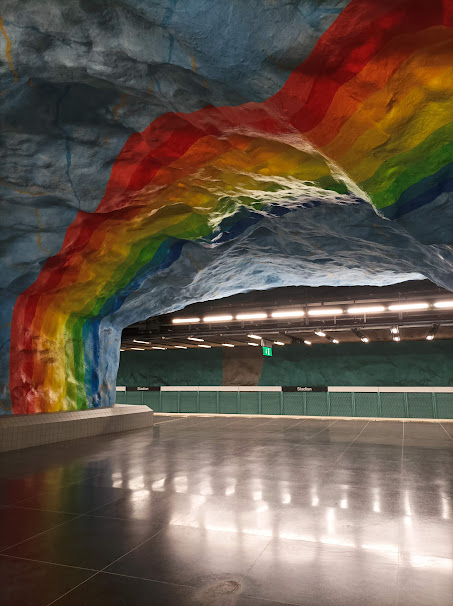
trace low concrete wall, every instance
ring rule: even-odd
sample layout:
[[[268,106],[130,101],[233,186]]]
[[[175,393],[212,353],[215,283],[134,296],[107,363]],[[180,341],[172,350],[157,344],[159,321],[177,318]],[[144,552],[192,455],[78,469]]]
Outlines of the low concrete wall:
[[[153,411],[147,406],[132,406],[117,404],[110,408],[105,408],[47,414],[21,415],[0,417],[0,452],[4,452],[63,441],[153,426]]]

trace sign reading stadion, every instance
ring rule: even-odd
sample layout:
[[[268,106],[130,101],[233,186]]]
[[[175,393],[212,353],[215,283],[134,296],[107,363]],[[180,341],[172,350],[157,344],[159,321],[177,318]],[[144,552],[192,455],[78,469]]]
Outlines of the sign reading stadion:
[[[327,392],[328,390],[327,386],[282,386],[282,391],[285,392]]]
[[[140,386],[138,387],[126,386],[126,391],[160,391],[160,387],[158,386]]]

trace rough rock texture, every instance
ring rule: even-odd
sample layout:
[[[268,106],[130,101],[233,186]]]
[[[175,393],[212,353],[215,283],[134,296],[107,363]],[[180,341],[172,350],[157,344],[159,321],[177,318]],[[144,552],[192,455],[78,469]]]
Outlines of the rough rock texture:
[[[453,106],[453,0],[303,0],[299,1],[135,0],[113,3],[102,0],[3,0],[0,17],[0,84],[3,295],[0,313],[2,412],[35,412],[112,405],[122,326],[148,316],[177,309],[195,301],[283,285],[389,284],[422,276],[453,290],[452,124]]]

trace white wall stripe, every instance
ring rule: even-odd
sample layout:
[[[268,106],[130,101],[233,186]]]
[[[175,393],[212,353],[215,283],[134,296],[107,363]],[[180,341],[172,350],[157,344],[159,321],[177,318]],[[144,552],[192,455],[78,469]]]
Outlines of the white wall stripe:
[[[396,387],[390,386],[373,387],[369,386],[328,386],[327,392],[341,392],[348,393],[353,392],[380,393],[453,393],[453,386],[441,386],[437,387],[423,386],[400,386]],[[193,392],[199,391],[202,392],[265,392],[282,392],[282,386],[161,386],[161,391],[174,392],[182,391]],[[120,392],[126,391],[126,386],[117,386],[115,391]]]

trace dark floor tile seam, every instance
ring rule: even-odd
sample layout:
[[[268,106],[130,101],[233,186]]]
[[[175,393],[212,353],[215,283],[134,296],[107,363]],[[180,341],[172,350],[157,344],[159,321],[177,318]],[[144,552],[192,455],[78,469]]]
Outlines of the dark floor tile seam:
[[[304,605],[300,602],[281,602],[280,600],[276,600],[265,598],[261,596],[257,596],[252,594],[241,594],[240,598],[241,597],[247,598],[250,597],[257,600],[261,601],[268,602],[272,605],[275,604],[281,604],[284,606],[302,606]]]
[[[181,417],[181,419],[173,419],[173,421],[181,421],[185,420],[186,422],[175,427],[163,428],[165,430],[171,431],[176,434],[180,434],[182,430],[189,428],[194,425],[195,418],[185,417]],[[205,420],[198,424],[198,426],[203,426],[207,423],[212,423],[214,419],[210,418]],[[158,425],[158,423],[152,426]]]
[[[47,604],[46,606],[50,606],[55,603],[62,598],[63,598],[70,593],[79,587],[92,579],[100,573],[100,571],[98,571],[86,579],[76,585],[58,597]]]
[[[246,445],[241,447],[236,450],[235,450],[228,454],[234,455],[245,449],[249,447],[249,445],[254,444],[260,440],[264,439],[264,436],[260,436],[254,440],[248,441]],[[307,419],[303,419],[285,429],[279,428],[266,434],[266,438],[271,435],[285,431],[285,430],[300,424],[307,421]],[[279,420],[277,419],[271,419],[274,420]]]
[[[189,589],[195,589],[196,586],[160,580],[141,577],[140,576],[128,575],[127,574],[110,571],[103,569],[102,571],[98,571],[100,574],[104,574],[121,577],[144,581],[153,583],[157,583],[171,586],[176,587],[181,587]]]
[[[217,422],[222,422],[230,419],[230,417],[222,417],[224,418],[210,416],[208,417],[203,417],[195,416],[191,417],[185,417],[188,421],[187,426],[191,425],[195,425],[197,427],[204,426],[209,423],[213,424]],[[231,422],[240,421],[241,419],[234,418]],[[225,423],[226,426],[231,423]],[[223,426],[222,424],[218,426]]]
[[[37,495],[44,495],[53,492],[54,488],[48,488],[50,489],[41,490],[37,491],[33,496],[18,500],[13,503],[9,504],[2,504],[2,506],[9,507],[21,507],[21,505],[21,504]],[[83,482],[94,479],[99,476],[102,476],[104,472],[99,473],[82,479],[66,483],[62,483],[58,485],[58,488],[68,488],[72,486],[76,486],[83,485]],[[72,514],[75,512],[68,512],[53,510],[43,510],[56,513],[65,513]],[[39,508],[26,508],[22,507],[25,509],[41,509]]]
[[[0,556],[6,551],[10,549],[14,548],[26,542],[53,530],[76,520],[82,517],[87,516],[93,511],[110,504],[122,497],[118,497],[99,506],[81,514],[67,514],[74,516],[72,518],[36,534],[29,537],[12,545],[7,546],[5,549],[0,549]],[[57,513],[64,513],[62,512],[54,512]],[[27,509],[26,507],[22,509]]]
[[[341,453],[333,463],[333,465],[335,465],[354,443],[356,441],[369,425],[370,421],[369,420],[361,430],[351,442]]]
[[[260,441],[265,441],[263,442],[267,443],[269,437],[279,433],[282,433],[288,429],[295,426],[300,424],[306,421],[305,419],[303,420],[298,422],[286,428],[280,428],[276,429],[273,431],[266,432],[262,435],[259,436],[253,440],[248,441],[246,446],[239,447],[241,451],[242,450],[250,445]],[[254,429],[252,428],[247,428],[250,429]]]
[[[162,532],[163,532],[164,528],[155,533],[115,560],[111,562],[103,568],[96,572],[92,575],[66,592],[47,604],[46,606],[50,606],[58,601],[82,585],[86,583],[92,579],[96,576],[102,573],[109,567],[115,564],[120,560],[128,555],[149,541]]]
[[[37,563],[38,564],[46,564],[59,567],[68,568],[87,571],[95,573],[99,572],[99,570],[91,568],[65,564],[56,562],[53,562],[45,560],[41,560],[19,556],[6,554],[0,554],[0,558],[7,558],[13,560],[17,559],[19,560]]]
[[[302,440],[292,447],[287,450],[282,454],[288,454],[288,453],[309,440],[323,432],[327,429],[333,425],[338,422],[338,420],[334,420],[333,422],[328,425],[318,432]]]
[[[79,516],[80,512],[56,510],[49,509],[36,507],[25,507],[18,504],[13,504],[11,505],[4,506],[5,508],[18,509],[25,511],[39,511],[47,513],[52,513]]]
[[[95,514],[90,512],[91,513],[82,514],[86,517],[90,517],[99,519],[116,520],[126,522],[124,521],[132,522],[136,521],[141,522],[148,522],[152,525],[162,527],[172,526],[174,524],[165,523],[165,524],[154,522],[148,519],[127,517],[108,516]],[[175,524],[182,518],[188,515],[187,513],[182,513],[173,518]]]
[[[170,419],[170,420],[153,423],[153,427],[157,425],[173,422],[180,421],[186,418],[184,417],[180,417],[182,418],[174,419]]]
[[[212,429],[223,429],[223,428],[239,422],[242,420],[240,419],[235,419],[229,423],[223,424]],[[182,436],[179,435],[175,435],[170,437],[159,440],[159,444],[173,440],[178,438]],[[192,434],[188,434],[184,437],[196,437],[198,433],[193,433]],[[205,424],[206,423],[199,423],[198,425],[199,427]],[[210,422],[213,419],[209,419]],[[209,428],[208,431],[210,431]]]
[[[59,484],[58,487],[65,488],[69,487],[73,485],[78,485],[82,482],[87,480],[91,480],[103,474],[105,472],[100,472],[89,477],[73,481],[64,482]],[[34,497],[25,497],[24,499],[20,499],[10,504],[6,504],[2,503],[1,506],[9,507],[10,506],[18,506],[25,501],[26,501]],[[38,493],[39,494],[44,494],[52,492],[55,488],[50,488],[46,489],[37,491],[34,496]],[[10,480],[23,480],[23,476],[21,477],[7,478]],[[68,512],[61,512],[64,513],[70,513]]]
[[[399,602],[400,586],[400,581],[401,559],[401,550],[399,547],[398,552],[397,568],[396,579],[396,585],[395,606],[398,606]],[[402,484],[404,476],[404,451],[405,429],[405,424],[403,419],[402,424],[401,452],[400,480],[400,484]]]
[[[449,439],[453,441],[453,437],[450,434],[446,429],[442,423],[441,422],[439,423],[447,435],[448,435]]]
[[[320,474],[318,482],[321,487],[322,482],[325,477],[332,472],[338,462],[349,449],[365,430],[368,426],[370,422],[370,419],[361,430],[350,443],[338,456],[333,462],[329,463],[329,468]]]

